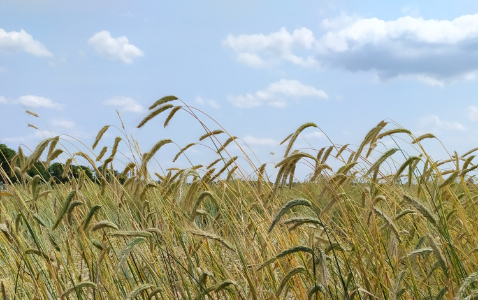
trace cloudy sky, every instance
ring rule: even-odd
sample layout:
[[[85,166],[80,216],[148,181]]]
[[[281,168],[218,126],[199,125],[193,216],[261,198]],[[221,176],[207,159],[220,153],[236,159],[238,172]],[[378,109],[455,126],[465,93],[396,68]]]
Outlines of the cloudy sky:
[[[163,129],[164,116],[159,117],[140,129],[135,128],[145,115],[150,104],[162,96],[173,94],[206,114],[199,116],[211,130],[219,128],[216,121],[251,147],[261,162],[279,161],[285,148],[278,145],[281,140],[305,122],[315,122],[335,144],[359,144],[369,129],[384,119],[409,129],[417,135],[430,132],[436,135],[450,151],[464,152],[478,145],[478,8],[475,1],[383,1],[299,0],[291,2],[237,0],[175,1],[86,0],[80,1],[38,0],[0,0],[0,142],[14,148],[23,145],[32,148],[45,136],[64,134],[65,147],[82,147],[73,137],[91,146],[98,130],[105,124],[121,126],[116,110],[120,113],[128,133],[134,135],[145,152],[159,139],[171,138],[181,147],[198,139],[204,132],[198,121],[182,110],[178,113],[167,128]],[[320,148],[331,144],[319,129],[307,129],[297,146]],[[189,153],[196,163],[207,163],[202,160],[210,149],[198,146]],[[426,145],[437,158],[445,154],[437,141],[427,141]],[[111,145],[120,130],[111,129],[100,146]],[[168,163],[178,150],[172,145],[159,159]],[[40,119],[26,113],[26,109],[39,113]],[[39,131],[27,125],[34,124]]]

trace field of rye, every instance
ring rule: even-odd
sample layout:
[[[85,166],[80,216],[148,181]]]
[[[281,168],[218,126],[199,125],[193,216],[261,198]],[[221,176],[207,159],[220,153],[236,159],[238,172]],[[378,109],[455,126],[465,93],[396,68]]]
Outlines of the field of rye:
[[[124,126],[102,127],[89,151],[70,153],[65,163],[63,176],[71,178],[65,183],[55,183],[38,175],[31,177],[25,172],[40,160],[46,166],[69,151],[61,147],[61,137],[44,139],[31,154],[21,150],[10,162],[11,175],[0,168],[0,176],[7,182],[0,191],[0,299],[342,299],[478,299],[478,190],[473,179],[478,165],[473,162],[475,148],[464,154],[450,152],[449,160],[435,162],[422,146],[423,139],[436,139],[431,133],[417,137],[407,130],[382,121],[368,132],[360,145],[330,145],[320,149],[297,149],[295,145],[301,135],[317,125],[306,122],[281,142],[285,150],[281,161],[273,166],[256,165],[233,136],[219,126],[210,129],[202,122],[207,116],[173,96],[166,96],[155,102],[138,127],[147,126],[152,119],[168,124],[176,118],[193,116],[204,129],[204,136],[181,149],[173,160],[187,158],[188,149],[205,143],[217,157],[214,161],[190,162],[188,169],[170,168],[161,174],[151,171],[163,146],[175,142],[169,139],[160,140],[147,152],[141,152],[138,143],[126,133]],[[88,165],[97,175],[93,182],[82,172],[79,177],[69,177],[70,167],[79,163]],[[106,131],[119,135],[111,147],[96,148]],[[119,146],[130,150],[132,159],[125,164],[116,157]],[[394,141],[394,147],[381,152],[377,146],[385,141]],[[306,169],[310,175],[305,178],[295,178],[296,168]],[[234,146],[243,153],[239,156],[230,156],[228,149]],[[8,184],[8,176],[15,176],[17,183]],[[404,146],[416,152],[408,153],[403,150]],[[276,169],[273,176],[266,171]]]

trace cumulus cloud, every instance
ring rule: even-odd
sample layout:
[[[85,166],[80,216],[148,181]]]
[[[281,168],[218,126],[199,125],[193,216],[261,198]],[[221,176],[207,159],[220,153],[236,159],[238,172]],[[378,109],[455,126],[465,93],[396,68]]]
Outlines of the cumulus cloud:
[[[305,66],[311,66],[316,64],[316,60],[312,56],[306,57],[301,57],[292,53],[296,49],[311,49],[315,39],[312,31],[306,28],[295,29],[291,34],[285,28],[281,28],[278,32],[274,32],[267,35],[262,34],[242,35],[236,36],[232,35],[228,35],[224,41],[224,45],[231,48],[237,56],[238,61],[254,67],[260,67],[269,65],[281,59],[288,61],[294,64]]]
[[[7,105],[7,104],[16,105],[22,105],[27,107],[36,108],[44,108],[59,109],[63,108],[64,105],[61,104],[44,97],[32,95],[25,95],[27,96],[22,96],[16,99],[10,99],[10,100],[2,96],[0,96],[0,104]]]
[[[8,32],[0,28],[0,51],[10,52],[19,51],[23,51],[38,57],[49,57],[53,56],[51,52],[40,42],[36,40],[34,40],[32,36],[23,30],[19,32],[14,31]]]
[[[271,146],[277,146],[279,143],[273,139],[271,138],[257,138],[250,135],[247,135],[242,139],[246,144],[251,145]]]
[[[218,109],[220,107],[218,103],[214,100],[210,99],[203,99],[203,98],[199,96],[195,98],[196,101],[199,105],[204,106],[206,105],[212,107],[210,108]]]
[[[457,122],[442,121],[439,117],[435,115],[430,115],[432,116],[425,117],[420,120],[420,124],[422,128],[427,127],[429,127],[436,130],[459,131],[466,131],[467,129],[465,126]]]
[[[15,144],[24,143],[30,143],[35,142],[35,143],[39,140],[41,140],[61,135],[60,133],[44,130],[36,130],[31,134],[30,134],[22,136],[9,137],[5,137],[1,139],[4,142]],[[66,139],[69,138],[63,135],[62,135],[62,139]]]
[[[263,104],[267,104],[274,107],[284,107],[288,104],[284,97],[293,98],[299,98],[303,97],[327,99],[328,98],[327,94],[323,91],[310,86],[303,85],[303,84],[296,80],[291,80],[281,79],[280,81],[272,83],[265,89],[257,91],[254,93],[247,93],[246,95],[232,96],[228,96],[227,99],[229,101],[234,105],[241,108],[248,108],[261,106]]]
[[[359,18],[355,16],[341,16],[335,19],[326,19],[322,21],[323,34],[317,37],[307,28],[298,29],[291,34],[284,28],[268,35],[257,34],[251,35],[228,36],[224,43],[235,51],[239,60],[253,66],[263,66],[267,61],[282,60],[304,65],[319,65],[324,68],[336,68],[351,71],[371,71],[376,73],[382,81],[397,77],[414,77],[429,84],[441,85],[452,81],[473,79],[478,72],[478,14],[473,15],[464,15],[451,20],[439,20],[408,16],[392,20],[383,20],[376,18]],[[306,58],[297,56],[299,50]],[[292,57],[298,58],[297,63]],[[314,63],[299,63],[309,61]]]
[[[325,136],[321,131],[318,131],[314,132],[303,134],[301,135],[305,138],[325,138]]]
[[[478,107],[474,106],[469,106],[468,109],[468,118],[473,121],[477,121],[478,119]],[[0,98],[0,102],[1,104],[1,100]]]
[[[123,63],[130,64],[132,63],[134,58],[140,57],[144,55],[143,51],[128,42],[130,41],[125,36],[121,36],[117,38],[113,38],[109,31],[102,31],[93,35],[88,41],[95,51],[101,55],[106,57],[109,59],[122,61]]]
[[[52,126],[61,128],[70,129],[75,128],[76,125],[75,122],[64,119],[52,119],[50,122]]]
[[[144,112],[144,110],[143,106],[138,103],[135,99],[129,97],[119,96],[121,97],[117,97],[104,101],[104,105],[111,106],[119,107],[124,111],[132,112],[136,113],[140,113]]]
[[[44,97],[32,95],[25,95],[27,96],[23,96],[19,97],[17,101],[14,101],[17,103],[28,107],[39,108],[48,108],[59,109],[63,107],[63,105],[62,105]]]
[[[317,42],[318,53],[328,65],[354,71],[364,71],[375,70],[381,79],[387,79],[399,76],[407,76],[414,75],[443,82],[461,79],[468,79],[473,73],[477,72],[478,55],[476,50],[478,46],[478,14],[461,16],[452,20],[426,20],[419,17],[415,18],[409,16],[390,21],[381,20],[376,18],[364,19],[359,19],[351,24],[328,31]],[[330,19],[327,23],[334,23]]]

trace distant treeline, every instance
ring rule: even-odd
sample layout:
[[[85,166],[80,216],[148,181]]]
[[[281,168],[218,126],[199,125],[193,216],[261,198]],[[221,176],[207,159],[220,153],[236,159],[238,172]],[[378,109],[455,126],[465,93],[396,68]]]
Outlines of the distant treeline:
[[[44,163],[37,161],[33,165],[26,173],[28,176],[33,177],[39,174],[43,181],[51,183],[65,183],[69,182],[71,178],[79,178],[81,173],[87,178],[93,182],[99,182],[98,175],[93,170],[86,166],[80,165],[70,165],[66,173],[64,169],[65,165],[57,162],[45,167]],[[14,150],[9,148],[4,144],[0,144],[0,167],[4,172],[0,172],[0,183],[16,183],[22,180],[20,173],[15,171],[15,168],[19,168],[21,163],[21,159],[15,159],[18,153]],[[111,171],[107,170],[106,174],[107,180]],[[102,172],[102,166],[100,166],[98,171]],[[119,175],[115,169],[115,175]]]

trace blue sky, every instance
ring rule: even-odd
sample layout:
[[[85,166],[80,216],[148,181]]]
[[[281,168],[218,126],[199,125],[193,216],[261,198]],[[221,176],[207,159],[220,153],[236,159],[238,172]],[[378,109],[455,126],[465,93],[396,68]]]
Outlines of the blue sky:
[[[20,0],[12,1],[0,0],[0,141],[15,149],[21,144],[32,148],[46,135],[68,134],[91,146],[98,130],[105,124],[120,125],[115,109],[120,112],[129,134],[133,134],[145,152],[159,139],[171,138],[180,146],[196,141],[204,132],[196,120],[184,112],[179,112],[165,130],[162,125],[165,116],[156,118],[141,129],[134,128],[147,113],[147,107],[160,97],[172,94],[211,116],[232,134],[241,138],[253,149],[261,162],[279,161],[285,148],[277,143],[305,122],[314,122],[337,144],[359,144],[369,129],[383,119],[396,122],[417,135],[430,132],[436,135],[450,151],[464,152],[478,145],[478,8],[474,1],[297,1],[291,2],[234,0],[222,1],[94,1]],[[318,129],[308,129],[296,146],[320,148],[331,144]],[[189,153],[197,163],[208,163],[207,147],[199,147]],[[446,155],[437,141],[430,140],[423,143],[437,159]],[[168,167],[177,150],[170,148],[157,158]],[[119,131],[109,130],[100,146],[111,145]],[[212,130],[219,127],[205,116],[204,120]],[[39,120],[24,111],[31,110],[41,115]],[[66,135],[65,146],[74,148]],[[30,122],[41,130],[27,126]]]

